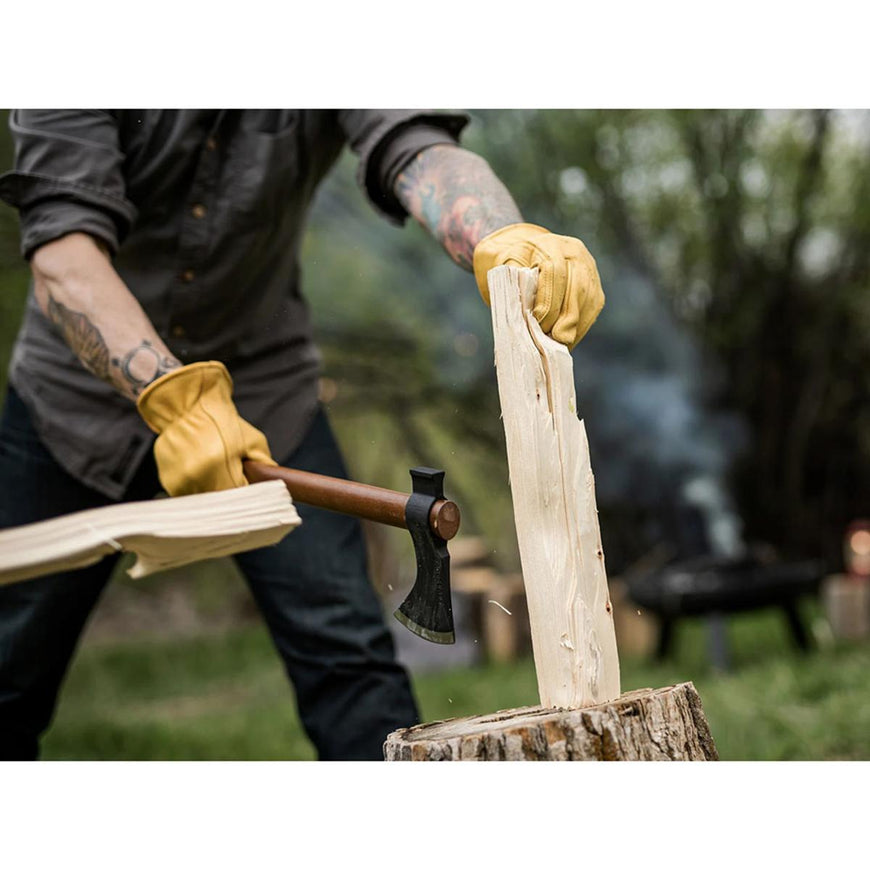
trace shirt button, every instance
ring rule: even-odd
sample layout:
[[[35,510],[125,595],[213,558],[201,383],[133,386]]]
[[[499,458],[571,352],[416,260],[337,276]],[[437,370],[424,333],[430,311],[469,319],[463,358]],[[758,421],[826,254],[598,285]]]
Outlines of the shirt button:
[[[211,151],[216,150],[217,146],[217,140],[211,136],[206,139],[205,146],[206,150]]]
[[[172,329],[172,335],[177,338],[183,338],[186,334],[184,327],[180,325],[175,325]]]
[[[185,283],[189,283],[193,281],[195,277],[195,272],[191,269],[186,269],[182,274],[182,279]]]
[[[199,219],[203,218],[206,213],[206,207],[201,204],[197,204],[192,207],[191,212],[194,218]]]

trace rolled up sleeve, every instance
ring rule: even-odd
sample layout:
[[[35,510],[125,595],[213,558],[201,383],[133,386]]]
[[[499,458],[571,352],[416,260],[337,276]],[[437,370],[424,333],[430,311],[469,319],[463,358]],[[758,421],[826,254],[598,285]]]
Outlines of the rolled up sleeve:
[[[39,246],[72,232],[86,232],[102,240],[114,255],[136,218],[136,209],[126,196],[123,169],[124,155],[120,149],[117,123],[111,112],[94,110],[40,110],[11,111],[9,125],[15,147],[14,169],[0,177],[0,199],[19,210],[21,229],[21,253],[28,259]]]
[[[425,148],[438,144],[458,144],[460,134],[470,118],[464,113],[442,111],[353,109],[339,111],[339,121],[352,149],[359,157],[357,178],[368,198],[376,210],[393,222],[401,225],[407,217],[407,212],[395,196],[394,189],[396,178],[406,164]]]

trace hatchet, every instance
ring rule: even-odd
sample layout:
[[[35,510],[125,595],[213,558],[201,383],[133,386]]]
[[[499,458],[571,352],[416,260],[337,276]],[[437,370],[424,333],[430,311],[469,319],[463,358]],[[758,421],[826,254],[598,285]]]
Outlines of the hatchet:
[[[459,506],[443,497],[444,471],[421,467],[411,468],[412,492],[408,494],[343,479],[246,460],[244,467],[246,477],[252,483],[276,479],[284,482],[294,501],[406,529],[410,532],[414,544],[418,574],[413,587],[394,615],[408,630],[424,639],[439,644],[453,644],[455,640],[450,587],[448,541],[456,535],[460,522]]]

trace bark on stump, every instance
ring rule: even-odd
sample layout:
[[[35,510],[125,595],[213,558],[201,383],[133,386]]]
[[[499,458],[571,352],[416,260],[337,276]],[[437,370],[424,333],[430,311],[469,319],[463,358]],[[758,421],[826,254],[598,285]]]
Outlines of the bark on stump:
[[[383,747],[386,761],[471,761],[504,760],[508,761],[657,760],[719,760],[699,696],[691,682],[656,690],[644,689],[623,694],[617,701],[578,709],[530,707],[499,712],[495,714],[446,720],[399,730],[389,735]]]

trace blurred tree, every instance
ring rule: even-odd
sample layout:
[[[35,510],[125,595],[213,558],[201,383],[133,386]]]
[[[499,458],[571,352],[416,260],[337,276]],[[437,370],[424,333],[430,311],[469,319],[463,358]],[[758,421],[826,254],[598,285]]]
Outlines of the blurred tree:
[[[733,470],[733,481],[748,533],[795,553],[822,554],[837,562],[844,523],[867,510],[870,485],[870,298],[868,294],[870,255],[870,113],[817,111],[628,111],[485,113],[478,139],[495,168],[510,181],[530,219],[594,240],[594,253],[602,260],[622,263],[651,282],[677,321],[697,336],[706,365],[718,367],[718,378],[708,382],[704,399],[707,410],[736,410],[747,424],[749,440]],[[618,306],[619,281],[604,286]],[[635,340],[656,343],[654,337],[638,333]]]

